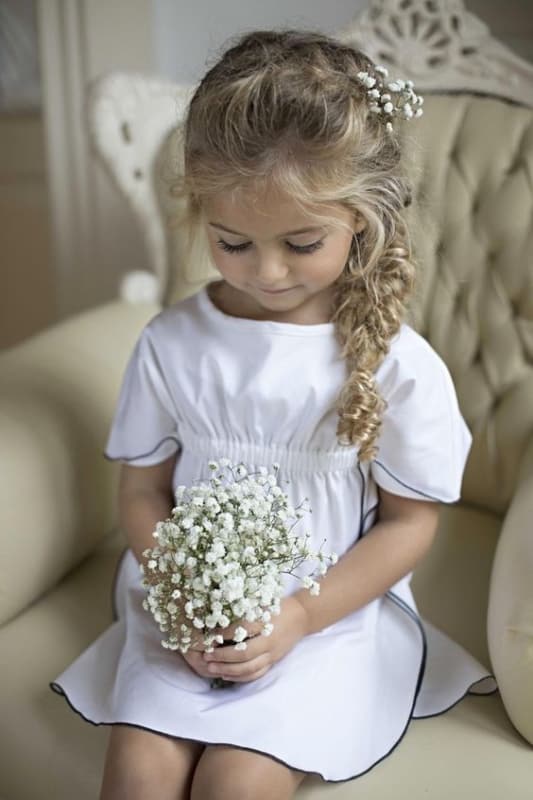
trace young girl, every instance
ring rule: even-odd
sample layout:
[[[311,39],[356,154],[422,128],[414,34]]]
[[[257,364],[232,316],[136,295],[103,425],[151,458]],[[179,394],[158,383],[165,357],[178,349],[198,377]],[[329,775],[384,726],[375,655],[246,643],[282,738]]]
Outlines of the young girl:
[[[439,504],[457,501],[471,437],[461,415],[449,372],[439,356],[404,320],[413,284],[413,262],[403,215],[410,189],[401,169],[398,135],[401,82],[385,86],[386,72],[355,50],[315,31],[256,31],[242,36],[207,73],[192,98],[184,128],[183,175],[175,187],[186,204],[189,229],[206,235],[211,258],[221,277],[158,314],[144,327],[128,364],[105,455],[122,462],[119,496],[120,521],[130,543],[119,565],[114,590],[117,619],[52,685],[85,720],[112,726],[101,791],[102,800],[136,799],[289,798],[308,772],[331,782],[349,781],[367,772],[397,747],[411,719],[443,713],[473,688],[479,693],[495,689],[492,677],[466,651],[419,617],[409,585],[412,570],[428,550],[436,532]],[[157,521],[170,517],[176,486],[208,478],[207,461],[226,457],[253,470],[279,462],[279,478],[295,504],[306,496],[313,513],[304,520],[313,545],[338,552],[339,560],[321,580],[320,595],[313,596],[292,576],[286,576],[281,611],[270,637],[259,635],[260,626],[241,621],[250,635],[246,651],[221,646],[209,657],[199,642],[185,655],[162,648],[159,628],[141,605],[144,594],[139,567]],[[213,675],[234,681],[228,688],[210,688]],[[412,92],[411,112],[422,104]]]

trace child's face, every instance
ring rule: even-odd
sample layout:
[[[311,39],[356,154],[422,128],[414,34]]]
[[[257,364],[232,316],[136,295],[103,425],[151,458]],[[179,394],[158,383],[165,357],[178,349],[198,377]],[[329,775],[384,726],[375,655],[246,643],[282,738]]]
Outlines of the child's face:
[[[221,192],[204,203],[203,212],[213,262],[225,281],[235,289],[244,311],[285,321],[322,322],[328,320],[332,295],[331,286],[342,272],[348,257],[353,234],[364,227],[362,220],[356,221],[350,211],[339,205],[321,209],[331,216],[348,223],[350,229],[320,226],[300,210],[290,198],[273,191],[258,196],[241,190],[237,195]]]

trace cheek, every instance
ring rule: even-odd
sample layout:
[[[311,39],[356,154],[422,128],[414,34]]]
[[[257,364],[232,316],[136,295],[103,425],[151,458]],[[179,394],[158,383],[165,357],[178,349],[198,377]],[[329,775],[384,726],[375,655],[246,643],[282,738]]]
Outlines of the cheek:
[[[336,246],[328,247],[324,252],[320,251],[315,256],[312,262],[309,262],[306,271],[311,281],[318,283],[330,282],[338,277],[341,273],[345,265],[348,258],[350,246],[343,243],[336,243]]]
[[[211,248],[213,264],[217,270],[229,283],[242,281],[245,278],[248,271],[247,265],[247,260],[245,255],[235,255],[232,253],[226,253],[218,247]]]

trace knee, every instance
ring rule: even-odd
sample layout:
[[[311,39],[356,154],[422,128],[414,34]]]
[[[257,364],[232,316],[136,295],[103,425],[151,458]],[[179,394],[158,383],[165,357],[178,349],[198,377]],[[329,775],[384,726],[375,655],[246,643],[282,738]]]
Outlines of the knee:
[[[253,775],[240,773],[233,770],[222,771],[215,769],[209,764],[200,759],[193,776],[191,788],[190,800],[261,800],[264,796],[264,788],[256,787]]]
[[[224,747],[212,747],[208,746],[197,764],[192,781],[190,800],[288,800],[293,797],[297,786],[303,777],[278,764],[262,756],[258,757],[247,751],[229,749]]]

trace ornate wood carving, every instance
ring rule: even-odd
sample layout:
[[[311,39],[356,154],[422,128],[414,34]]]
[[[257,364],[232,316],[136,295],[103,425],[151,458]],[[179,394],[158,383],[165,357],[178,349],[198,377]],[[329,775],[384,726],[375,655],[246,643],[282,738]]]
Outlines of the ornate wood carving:
[[[373,60],[391,68],[391,79],[397,75],[412,78],[418,89],[429,91],[467,91],[496,96],[533,107],[533,65],[517,56],[507,47],[493,37],[487,25],[466,9],[463,0],[371,0],[367,8],[358,13],[350,23],[334,35],[341,40],[352,44],[367,53]]]

